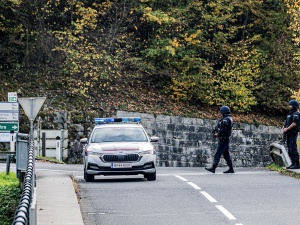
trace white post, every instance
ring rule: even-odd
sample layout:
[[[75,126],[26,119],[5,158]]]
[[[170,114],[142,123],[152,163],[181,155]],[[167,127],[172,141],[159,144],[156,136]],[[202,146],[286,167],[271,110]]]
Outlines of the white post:
[[[61,143],[60,138],[58,135],[56,138],[56,158],[57,160],[61,160]]]
[[[39,117],[38,119],[37,138],[36,136],[37,140],[37,156],[40,156],[41,154],[41,145],[40,147],[41,139],[41,117]]]
[[[14,134],[14,130],[11,130],[10,133],[10,150],[11,152],[15,152],[15,145]]]
[[[33,189],[33,193],[32,200],[30,206],[29,215],[30,221],[29,225],[37,225],[37,198],[36,194],[37,196],[36,188]]]

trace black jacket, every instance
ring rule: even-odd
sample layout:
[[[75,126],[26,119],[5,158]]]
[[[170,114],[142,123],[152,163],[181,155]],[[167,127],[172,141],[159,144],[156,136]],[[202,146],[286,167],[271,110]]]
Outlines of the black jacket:
[[[217,124],[218,130],[218,136],[221,137],[230,137],[232,133],[233,120],[230,114],[225,114],[222,119],[218,121],[218,126]]]

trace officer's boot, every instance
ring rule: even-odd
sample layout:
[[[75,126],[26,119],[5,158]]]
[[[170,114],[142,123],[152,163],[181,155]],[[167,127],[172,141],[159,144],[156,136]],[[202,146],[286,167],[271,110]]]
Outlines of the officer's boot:
[[[300,169],[299,162],[299,160],[296,160],[294,165],[290,166],[289,170],[290,169]]]
[[[232,161],[228,161],[227,163],[229,167],[230,168],[222,173],[234,173],[233,164],[232,166]]]
[[[207,168],[205,167],[206,170],[210,172],[215,173],[215,169],[217,168],[217,164],[213,164],[212,166]]]

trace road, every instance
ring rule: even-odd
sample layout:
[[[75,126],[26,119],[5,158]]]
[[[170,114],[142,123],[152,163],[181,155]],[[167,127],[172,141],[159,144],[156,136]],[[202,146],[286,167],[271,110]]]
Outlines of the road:
[[[98,177],[94,183],[87,183],[79,177],[80,205],[85,225],[112,225],[117,224],[140,225],[144,224],[167,225],[208,225],[212,224],[225,225],[274,225],[297,224],[300,219],[300,181],[294,178],[283,176],[276,172],[269,171],[265,168],[257,169],[253,168],[237,169],[235,174],[223,174],[220,168],[216,174],[209,173],[202,168],[158,168],[157,181],[150,182],[138,176],[118,177]]]
[[[157,181],[148,181],[141,176],[124,176],[106,177],[100,176],[92,183],[86,183],[83,179],[83,165],[64,165],[41,163],[36,163],[36,171],[54,170],[58,172],[73,174],[78,183],[81,211],[85,225],[113,225],[118,224],[127,225],[153,225],[227,225],[280,225],[297,224],[300,219],[300,180],[294,178],[281,175],[277,172],[269,171],[265,168],[237,168],[235,174],[222,174],[223,168],[218,168],[216,174],[209,173],[202,168],[170,168],[161,167],[157,168]],[[0,164],[1,170],[5,171],[5,164]]]

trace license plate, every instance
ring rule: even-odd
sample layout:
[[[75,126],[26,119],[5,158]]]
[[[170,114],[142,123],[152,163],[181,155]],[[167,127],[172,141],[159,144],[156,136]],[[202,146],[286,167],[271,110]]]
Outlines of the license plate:
[[[132,168],[132,164],[130,163],[112,163],[112,168]]]

